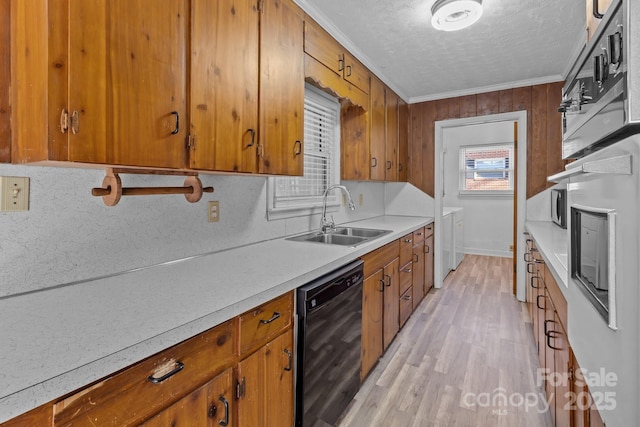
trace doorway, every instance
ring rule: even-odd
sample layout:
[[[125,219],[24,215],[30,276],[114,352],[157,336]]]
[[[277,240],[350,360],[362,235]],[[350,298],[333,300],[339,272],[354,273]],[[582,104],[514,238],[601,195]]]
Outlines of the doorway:
[[[515,294],[519,300],[524,301],[525,297],[524,274],[524,263],[518,258],[525,244],[524,232],[526,197],[526,155],[527,115],[526,110],[506,113],[475,117],[439,121],[435,123],[435,158],[440,160],[435,163],[435,179],[434,204],[435,228],[436,238],[434,243],[436,255],[443,253],[443,210],[445,203],[447,186],[451,193],[451,186],[446,184],[445,166],[445,148],[452,150],[445,145],[446,136],[455,134],[462,129],[475,125],[477,130],[487,125],[494,125],[498,127],[503,124],[510,127],[515,123],[514,139],[517,141],[515,149],[515,181],[514,185],[515,197],[511,197],[511,205],[515,210],[512,242],[515,271]],[[442,286],[443,263],[436,261],[434,266],[435,286],[438,288]]]

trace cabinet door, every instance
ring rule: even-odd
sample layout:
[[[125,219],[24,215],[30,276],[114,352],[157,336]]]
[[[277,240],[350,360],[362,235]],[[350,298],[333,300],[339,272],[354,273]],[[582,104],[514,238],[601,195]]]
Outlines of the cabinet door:
[[[556,311],[553,314],[553,324],[548,329],[548,334],[547,347],[552,348],[553,365],[548,367],[550,371],[556,373],[555,377],[563,379],[560,381],[554,381],[554,386],[551,391],[554,394],[546,396],[553,396],[550,400],[554,402],[554,406],[549,406],[553,413],[556,427],[571,427],[571,413],[570,409],[571,405],[575,405],[575,400],[571,399],[569,382],[564,379],[569,378],[570,364],[570,348],[568,339]],[[548,360],[547,364],[552,365]]]
[[[190,87],[190,167],[194,169],[246,172],[257,172],[258,93],[258,68],[259,16],[253,0],[192,0]]]
[[[293,426],[293,331],[290,329],[240,362],[238,366],[238,372],[240,380],[241,396],[238,402],[238,426],[249,427]]]
[[[408,127],[409,123],[408,119],[409,115],[408,108],[408,104],[398,97],[398,162],[397,167],[398,175],[397,180],[403,182],[408,182],[408,166],[409,162],[408,155]]]
[[[72,114],[72,122],[77,124],[69,133],[69,160],[73,161],[142,166],[179,168],[186,167],[186,136],[188,128],[186,113],[186,36],[188,25],[188,13],[187,0],[113,0],[109,1],[89,0],[70,0],[68,11],[69,42],[68,73],[69,88],[68,105],[70,112],[77,111],[77,118]]]
[[[424,293],[425,295],[433,288],[434,284],[434,235],[430,234],[425,240],[425,268]],[[419,301],[413,303],[418,305]]]
[[[233,415],[232,370],[228,369],[212,380],[156,415],[141,425],[146,427],[185,426],[206,426],[233,425]]]
[[[261,157],[259,164],[259,172],[268,174],[303,175],[303,143],[304,77],[303,22],[300,10],[289,0],[263,0],[260,21],[260,111],[259,140],[261,145],[259,149]]]
[[[383,351],[382,333],[383,299],[383,294],[385,287],[382,269],[369,276],[364,282],[363,287],[362,334],[361,359],[361,380],[364,380],[377,361]]]
[[[398,166],[397,162],[398,154],[398,96],[386,87],[385,103],[386,113],[386,124],[385,129],[386,133],[385,150],[385,181],[398,181]]]
[[[385,289],[383,299],[384,299],[383,316],[383,348],[386,350],[396,335],[399,330],[399,300],[400,296],[399,289],[399,259],[397,257],[383,268],[384,275]]]
[[[385,178],[385,167],[386,169],[385,158],[386,154],[385,147],[385,141],[386,137],[385,130],[385,88],[383,83],[379,79],[371,77],[371,104],[370,119],[371,123],[370,140],[370,150],[371,162],[370,179],[383,181]]]
[[[596,31],[602,19],[603,18],[597,18],[594,14],[594,12],[604,15],[612,2],[612,0],[586,0],[586,11],[587,33],[587,41],[589,41]],[[594,11],[593,5],[597,5],[597,11]]]
[[[426,243],[423,239],[420,243],[413,247],[413,287],[414,291],[413,296],[413,306],[414,310],[424,297],[425,290],[426,268],[426,261],[429,254],[426,253]]]

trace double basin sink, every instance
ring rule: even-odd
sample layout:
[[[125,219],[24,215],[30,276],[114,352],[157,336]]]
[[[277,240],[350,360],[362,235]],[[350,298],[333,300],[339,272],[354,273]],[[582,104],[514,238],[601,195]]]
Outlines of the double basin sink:
[[[288,238],[285,240],[300,241],[347,246],[355,246],[378,238],[392,232],[389,230],[385,230],[349,227],[337,227],[325,233],[317,232],[312,232],[301,235]]]

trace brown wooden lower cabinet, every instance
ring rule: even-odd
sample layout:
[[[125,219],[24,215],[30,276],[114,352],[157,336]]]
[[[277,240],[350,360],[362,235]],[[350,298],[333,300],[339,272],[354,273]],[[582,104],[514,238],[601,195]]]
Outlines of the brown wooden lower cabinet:
[[[234,409],[233,376],[232,369],[227,369],[221,374],[159,413],[141,425],[147,427],[186,426],[190,425],[207,427],[235,425],[233,418]]]
[[[363,287],[362,330],[361,353],[361,382],[365,378],[377,362],[383,351],[382,330],[383,302],[384,282],[380,275],[372,275],[364,280]]]
[[[106,425],[129,426],[137,425],[154,426],[245,426],[250,427],[293,426],[294,383],[293,310],[293,292],[289,292],[222,324],[160,352],[117,373],[1,424],[2,427],[27,426],[87,426]]]
[[[555,427],[579,427],[604,426],[599,413],[592,401],[586,385],[577,379],[575,373],[579,368],[573,355],[567,334],[567,303],[557,283],[548,267],[544,262],[533,239],[527,239],[527,246],[525,254],[527,289],[526,294],[528,311],[532,321],[533,333],[538,352],[539,364],[542,374],[537,377],[542,378],[549,405],[549,410]]]
[[[294,381],[293,370],[293,332],[291,329],[265,345],[251,355],[242,360],[238,366],[239,388],[238,409],[238,427],[254,427],[293,426],[293,385]]]

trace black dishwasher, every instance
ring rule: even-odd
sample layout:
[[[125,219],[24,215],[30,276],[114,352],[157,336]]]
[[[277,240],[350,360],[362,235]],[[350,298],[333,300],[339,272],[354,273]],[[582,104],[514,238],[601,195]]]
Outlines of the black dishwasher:
[[[334,425],[340,417],[360,387],[362,312],[363,261],[355,261],[297,289],[298,334],[297,349],[296,405],[295,415],[297,427],[308,427],[316,425]]]

